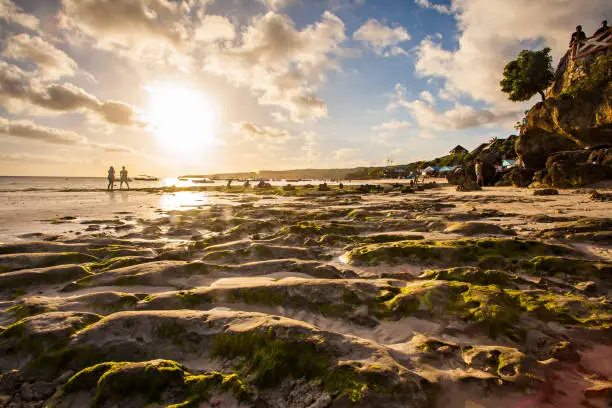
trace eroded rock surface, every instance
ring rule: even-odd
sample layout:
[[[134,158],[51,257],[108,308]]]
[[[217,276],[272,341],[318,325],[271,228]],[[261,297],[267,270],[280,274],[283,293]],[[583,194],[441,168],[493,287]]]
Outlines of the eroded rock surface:
[[[394,191],[367,196],[331,190],[308,196],[299,188],[285,192],[299,196],[279,202],[249,195],[225,196],[232,204],[213,204],[197,210],[174,211],[133,224],[129,230],[110,228],[62,241],[20,241],[0,246],[0,407],[141,407],[145,406],[198,407],[430,407],[603,406],[612,375],[602,362],[612,353],[612,259],[610,245],[611,224],[608,218],[561,216],[540,213],[543,198],[530,194],[519,197],[437,192],[399,196]],[[513,213],[528,206],[535,210],[523,216]],[[87,220],[88,225],[111,225],[109,221]]]

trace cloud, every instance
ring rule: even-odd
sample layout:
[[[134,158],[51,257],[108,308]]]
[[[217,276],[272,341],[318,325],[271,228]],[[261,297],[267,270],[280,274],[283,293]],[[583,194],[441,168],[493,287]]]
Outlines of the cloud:
[[[10,0],[0,0],[0,18],[8,22],[19,25],[28,29],[35,31],[38,29],[39,21],[36,17],[26,13],[24,13],[22,9],[17,6]]]
[[[35,108],[53,112],[87,112],[96,114],[110,124],[142,127],[143,123],[139,120],[139,112],[132,106],[121,102],[113,101],[101,101],[84,90],[74,85],[66,83],[62,84],[42,84],[32,75],[23,71],[16,66],[0,61],[0,105],[12,112],[26,110],[37,114]]]
[[[9,136],[31,140],[42,141],[48,143],[62,145],[78,145],[87,143],[87,138],[72,131],[46,127],[36,124],[31,121],[27,120],[12,121],[5,118],[0,118],[0,133]]]
[[[477,109],[471,106],[456,102],[449,109],[439,110],[433,106],[435,101],[433,95],[427,91],[421,92],[418,100],[410,101],[406,99],[406,88],[400,84],[396,84],[393,93],[387,94],[389,100],[387,111],[393,111],[400,107],[409,110],[422,131],[422,137],[431,138],[435,137],[435,131],[452,131],[461,130],[496,124],[510,125],[520,116],[522,109],[515,107],[497,107]]]
[[[292,138],[292,134],[288,130],[265,126],[259,126],[249,122],[242,122],[240,123],[234,124],[234,131],[252,140],[259,140],[264,139],[278,141],[285,141],[290,138]]]
[[[40,37],[26,34],[11,35],[7,41],[5,49],[2,55],[6,58],[21,61],[30,61],[36,64],[40,75],[46,79],[53,79],[65,76],[73,76],[77,69],[77,63],[63,51],[57,48]]]
[[[499,83],[501,79],[504,65],[510,60],[516,58],[521,49],[530,47],[537,48],[549,45],[557,59],[566,52],[570,34],[578,21],[585,27],[597,27],[603,15],[610,11],[609,1],[601,0],[556,2],[548,1],[517,0],[510,2],[503,0],[453,0],[452,9],[457,20],[459,30],[457,50],[445,50],[439,42],[431,38],[425,38],[417,49],[416,72],[425,77],[438,77],[445,80],[447,91],[460,95],[467,95],[476,100],[482,100],[495,105],[508,104],[506,95],[500,91]]]
[[[398,26],[392,28],[384,25],[375,19],[369,19],[366,23],[357,30],[353,35],[353,39],[364,43],[378,54],[386,56],[391,56],[395,55],[406,54],[405,50],[397,45],[411,39],[410,35],[404,27]]]
[[[77,30],[97,40],[97,44],[104,48],[122,47],[137,49],[148,46],[153,42],[160,42],[179,47],[187,35],[183,22],[189,9],[189,3],[181,1],[177,2],[165,0],[63,0],[60,20],[63,28]]]
[[[89,147],[111,153],[134,153],[133,149],[124,145],[102,143],[94,142],[89,140],[84,136],[72,131],[61,129],[48,127],[40,125],[28,120],[11,120],[0,117],[0,134],[21,139],[37,141],[52,144],[66,146],[76,146]]]
[[[277,11],[290,5],[296,3],[296,0],[259,0],[262,2],[271,10]]]
[[[419,124],[422,129],[427,129],[443,131],[469,129],[511,120],[514,121],[520,113],[520,110],[504,111],[498,112],[488,109],[476,109],[473,107],[456,102],[450,109],[444,110],[439,110],[421,100],[417,100],[409,103],[410,108],[415,119]]]
[[[74,163],[85,163],[84,161],[76,159],[58,156],[50,155],[41,155],[26,153],[0,153],[0,161],[4,162],[31,163],[55,163],[59,164]]]
[[[338,149],[332,152],[332,155],[336,161],[346,161],[350,159],[354,158],[355,155],[360,152],[360,149],[347,147],[345,148]]]
[[[326,72],[330,70],[339,70],[339,56],[341,43],[345,40],[345,28],[341,19],[329,12],[325,12],[319,22],[308,26],[300,31],[288,16],[272,12],[254,18],[250,25],[243,30],[240,43],[233,46],[220,47],[214,52],[210,51],[204,60],[204,70],[225,77],[235,84],[249,87],[257,97],[260,104],[279,107],[285,110],[293,121],[300,122],[327,117],[327,107],[324,101],[317,96],[316,91],[326,78]]]
[[[419,98],[424,101],[430,104],[430,105],[434,105],[435,103],[435,99],[433,95],[428,91],[423,91],[419,94]]]
[[[390,132],[396,131],[400,129],[410,127],[412,124],[409,122],[405,121],[391,120],[393,121],[386,122],[372,127],[372,130],[377,131],[387,131],[385,132],[392,131]]]
[[[195,30],[195,39],[201,42],[209,43],[221,40],[234,40],[236,36],[236,29],[233,23],[226,17],[214,15],[204,15]]]
[[[451,14],[452,11],[450,6],[446,5],[434,4],[430,2],[427,0],[415,0],[416,4],[423,8],[428,8],[433,9],[443,14]]]
[[[110,153],[135,153],[135,150],[127,146],[109,143],[103,143],[89,142],[89,146],[96,149],[104,151]]]

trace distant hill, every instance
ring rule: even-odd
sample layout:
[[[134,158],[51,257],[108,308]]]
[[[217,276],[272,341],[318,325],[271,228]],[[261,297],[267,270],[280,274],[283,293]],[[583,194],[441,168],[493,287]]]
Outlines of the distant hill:
[[[320,180],[327,179],[346,179],[346,176],[353,172],[363,169],[364,168],[354,168],[350,169],[306,169],[284,170],[275,171],[271,170],[262,170],[256,173],[252,172],[226,173],[222,173],[203,175],[186,175],[182,177],[195,178],[207,178],[230,179],[254,178],[279,179],[316,179]]]

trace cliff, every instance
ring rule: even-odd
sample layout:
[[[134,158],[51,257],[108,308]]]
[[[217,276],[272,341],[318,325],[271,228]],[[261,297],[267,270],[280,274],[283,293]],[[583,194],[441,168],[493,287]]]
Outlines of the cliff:
[[[599,158],[610,155],[606,148],[612,145],[612,54],[609,50],[573,61],[566,56],[561,62],[557,72],[555,81],[547,92],[547,100],[536,104],[527,114],[520,136],[516,144],[516,150],[526,167],[533,170],[542,170],[536,177],[536,181],[561,187],[578,186],[594,181],[592,177],[582,177],[578,180],[564,180],[559,175],[553,184],[545,172],[556,166],[556,157],[566,162],[568,157],[590,157],[594,150]],[[612,173],[611,169],[598,168],[594,170],[590,168],[599,179],[609,177]],[[586,154],[555,156],[555,153],[582,150],[591,151]],[[605,166],[601,163],[589,163],[590,166]]]

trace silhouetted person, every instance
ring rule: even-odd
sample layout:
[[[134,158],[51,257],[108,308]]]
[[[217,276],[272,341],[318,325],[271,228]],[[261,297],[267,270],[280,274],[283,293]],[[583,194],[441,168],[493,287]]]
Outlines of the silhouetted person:
[[[339,188],[341,191],[344,187],[343,183],[341,182],[340,181]]]
[[[227,181],[227,188],[231,188],[231,185],[233,181],[234,180],[230,179]]]
[[[121,171],[120,172],[120,189],[122,189],[122,186],[125,181],[126,187],[127,185],[128,191],[130,188],[128,182],[128,172],[125,167],[126,166],[123,166]]]
[[[475,168],[476,178],[476,182],[480,187],[484,186],[483,167],[482,161],[478,158],[476,161]]]
[[[603,20],[605,21],[602,21],[601,26],[594,34],[594,36],[601,34],[606,31],[609,30],[610,27],[608,25],[607,20]]]
[[[113,166],[110,166],[107,177],[108,181],[107,191],[111,191],[114,189],[115,171]]]
[[[582,31],[582,27],[583,26],[579,25],[576,28],[576,30],[572,35],[570,43],[570,47],[578,43],[585,41],[587,38],[586,34]]]

